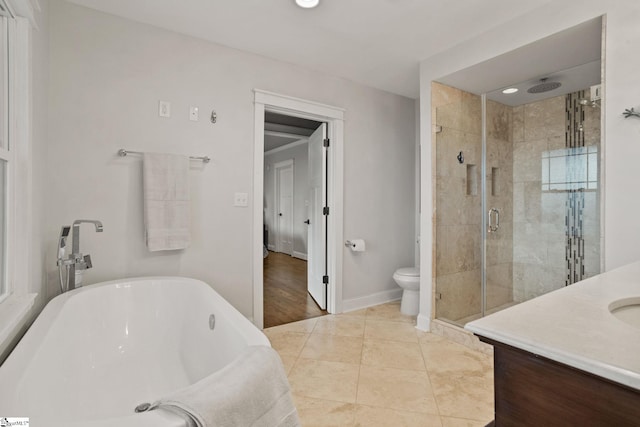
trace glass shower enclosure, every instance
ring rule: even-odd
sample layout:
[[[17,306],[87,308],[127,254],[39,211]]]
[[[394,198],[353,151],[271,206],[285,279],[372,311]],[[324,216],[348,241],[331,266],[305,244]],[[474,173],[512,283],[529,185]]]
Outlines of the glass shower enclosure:
[[[435,247],[435,296],[436,318],[459,326],[485,315],[571,284],[600,272],[600,103],[596,87],[556,95],[554,90],[515,102],[505,98],[501,91],[478,95],[433,82],[432,93],[435,152],[435,218],[434,225]]]

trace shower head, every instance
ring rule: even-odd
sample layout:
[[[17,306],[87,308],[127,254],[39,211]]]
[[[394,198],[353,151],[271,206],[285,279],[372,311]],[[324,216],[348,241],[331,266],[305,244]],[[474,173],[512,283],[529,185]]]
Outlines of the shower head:
[[[540,83],[534,86],[530,87],[527,91],[529,93],[534,94],[546,92],[559,88],[561,86],[561,82],[547,82],[548,78],[540,78]]]
[[[583,106],[589,106],[593,108],[600,107],[599,102],[598,104],[597,100],[592,100],[594,101],[584,98],[580,98],[579,100],[578,98],[578,103]]]

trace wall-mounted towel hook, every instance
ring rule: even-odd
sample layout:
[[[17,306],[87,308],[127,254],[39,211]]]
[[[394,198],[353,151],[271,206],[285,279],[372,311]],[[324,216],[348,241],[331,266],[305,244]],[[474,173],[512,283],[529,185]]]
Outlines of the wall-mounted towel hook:
[[[462,151],[460,151],[456,158],[457,158],[458,162],[461,164],[465,163],[464,162],[464,156]]]
[[[213,110],[210,117],[211,123],[215,124],[217,121],[217,114],[215,110]]]
[[[623,113],[624,117],[627,118],[632,117],[630,116],[639,117],[640,119],[640,112],[636,112],[633,107],[629,109],[625,109],[625,110]]]

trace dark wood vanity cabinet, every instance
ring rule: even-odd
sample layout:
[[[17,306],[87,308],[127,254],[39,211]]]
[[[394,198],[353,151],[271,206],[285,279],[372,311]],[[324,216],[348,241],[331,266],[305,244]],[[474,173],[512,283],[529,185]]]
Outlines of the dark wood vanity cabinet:
[[[526,426],[549,427],[553,426],[566,427],[607,427],[640,426],[640,391],[549,359],[481,336],[481,340],[494,346],[495,421],[488,425],[499,427]]]

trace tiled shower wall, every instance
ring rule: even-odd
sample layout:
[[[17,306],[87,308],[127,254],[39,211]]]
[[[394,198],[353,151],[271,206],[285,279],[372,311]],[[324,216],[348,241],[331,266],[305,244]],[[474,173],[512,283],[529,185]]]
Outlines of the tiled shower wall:
[[[542,191],[542,153],[567,148],[568,122],[565,95],[517,107],[511,107],[491,101],[487,101],[487,210],[494,207],[500,211],[500,229],[487,235],[487,310],[514,301],[523,301],[561,287],[567,282],[569,258],[567,251],[567,216],[571,208],[567,191]],[[481,102],[479,96],[433,82],[432,97],[435,148],[434,159],[435,207],[434,240],[435,266],[434,270],[436,317],[454,321],[478,314],[481,306],[481,243],[482,223],[481,200]],[[580,254],[585,267],[584,278],[600,272],[598,190],[579,193],[581,233],[585,241],[584,252]],[[600,130],[599,108],[582,107],[584,145],[599,146]],[[465,161],[461,164],[457,157],[461,151]]]

